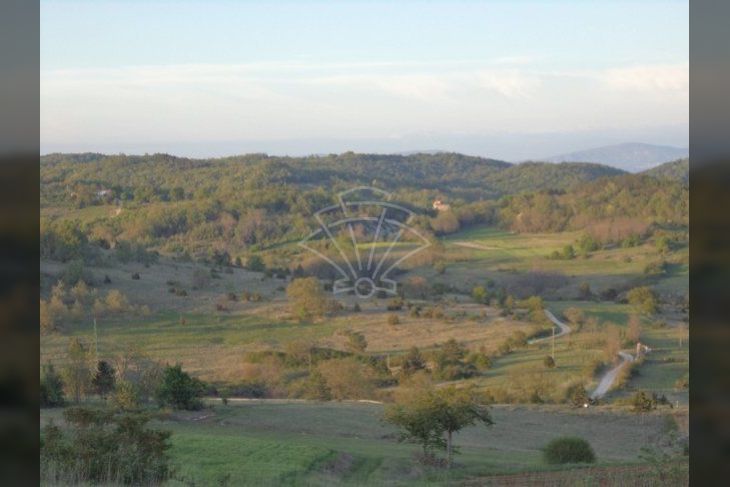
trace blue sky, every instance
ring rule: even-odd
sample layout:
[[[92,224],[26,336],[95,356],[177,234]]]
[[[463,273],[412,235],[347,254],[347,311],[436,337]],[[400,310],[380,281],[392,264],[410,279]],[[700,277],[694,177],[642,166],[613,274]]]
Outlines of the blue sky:
[[[446,149],[516,160],[614,142],[632,141],[687,145],[688,104],[688,2],[663,1],[615,2],[611,1],[531,2],[518,0],[507,2],[252,2],[45,1],[41,3],[41,151],[165,152],[201,156],[253,151],[293,154],[353,150],[384,152],[405,150]]]

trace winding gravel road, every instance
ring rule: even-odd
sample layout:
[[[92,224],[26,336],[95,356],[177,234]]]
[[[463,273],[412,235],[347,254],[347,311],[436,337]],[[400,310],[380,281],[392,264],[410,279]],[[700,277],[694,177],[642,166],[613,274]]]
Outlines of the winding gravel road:
[[[551,311],[545,309],[544,311],[549,320],[560,328],[560,332],[555,335],[555,338],[558,338],[568,334],[571,332],[571,328],[566,324],[558,319]],[[534,339],[528,341],[528,344],[538,343],[552,339],[552,335],[550,336]]]
[[[631,354],[621,351],[617,353],[622,359],[621,363],[606,372],[599,382],[597,387],[590,395],[590,399],[596,399],[605,395],[611,387],[621,369],[629,363],[634,362],[634,358]]]
[[[626,352],[620,351],[618,354],[622,360],[619,364],[607,371],[601,378],[595,390],[590,395],[590,399],[596,399],[605,395],[611,388],[619,373],[624,366],[635,360],[634,356]],[[546,309],[544,312],[550,321],[560,328],[560,332],[555,335],[555,339],[564,336],[571,332],[571,328],[566,324],[560,320],[550,311]],[[552,340],[552,336],[548,336],[531,340],[527,343],[532,344]]]

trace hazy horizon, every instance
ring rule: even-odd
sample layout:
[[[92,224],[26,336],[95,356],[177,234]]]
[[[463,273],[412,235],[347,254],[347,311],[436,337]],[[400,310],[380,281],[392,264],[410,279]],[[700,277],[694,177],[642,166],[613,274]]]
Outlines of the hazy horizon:
[[[264,2],[184,1],[172,9],[164,2],[78,2],[59,0],[41,2],[40,152],[167,152],[196,158],[251,152],[264,152],[274,155],[300,155],[348,151],[389,153],[428,150],[454,151],[515,162],[617,143],[635,142],[682,147],[688,146],[688,5],[686,1],[652,2],[433,2],[366,2],[269,4]]]

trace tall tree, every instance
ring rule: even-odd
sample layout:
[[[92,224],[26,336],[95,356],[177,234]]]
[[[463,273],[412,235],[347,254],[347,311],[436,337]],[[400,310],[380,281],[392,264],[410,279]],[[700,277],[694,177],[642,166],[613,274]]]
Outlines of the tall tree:
[[[447,465],[451,466],[455,449],[453,442],[453,434],[468,426],[481,422],[486,425],[493,424],[490,414],[473,387],[457,388],[453,386],[437,389],[430,385],[420,384],[398,398],[395,404],[386,409],[384,419],[401,429],[400,440],[417,442],[421,445],[424,455],[428,455],[435,449],[445,448],[447,453]]]
[[[89,364],[90,356],[88,345],[79,338],[72,338],[69,343],[67,351],[68,362],[63,370],[64,381],[69,389],[75,403],[79,403],[83,395],[85,395],[89,388],[91,377],[91,369]]]
[[[97,362],[97,367],[92,380],[92,384],[96,393],[104,399],[105,399],[115,386],[115,369],[107,362],[103,360]]]
[[[331,300],[329,300],[323,291],[318,280],[314,277],[295,279],[290,283],[286,290],[287,297],[291,304],[292,312],[302,320],[308,319],[314,317],[321,317],[331,309]]]

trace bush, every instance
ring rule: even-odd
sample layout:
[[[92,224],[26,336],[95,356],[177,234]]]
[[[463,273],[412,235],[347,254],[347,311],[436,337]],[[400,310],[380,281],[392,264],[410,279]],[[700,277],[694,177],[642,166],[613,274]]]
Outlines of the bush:
[[[387,318],[387,324],[391,326],[395,326],[399,324],[400,322],[398,315],[394,314],[389,314]]]
[[[553,368],[557,365],[556,364],[553,357],[549,355],[545,357],[543,362],[545,367],[548,368]]]
[[[587,392],[582,384],[574,384],[567,389],[566,394],[567,397],[574,407],[582,407],[590,402],[589,396]]]
[[[126,380],[122,380],[117,385],[111,397],[111,403],[114,408],[121,411],[133,411],[137,409],[139,405],[139,397],[138,392],[134,384]]]
[[[639,391],[635,393],[631,400],[633,407],[633,412],[648,412],[657,408],[657,399],[656,394],[650,395],[643,391]]]
[[[655,293],[648,287],[643,286],[631,289],[627,294],[628,301],[638,312],[646,314],[652,314],[657,312],[658,308],[658,301]]]
[[[334,309],[332,300],[328,299],[327,295],[323,291],[318,279],[313,277],[294,279],[288,286],[286,290],[287,297],[289,301],[292,313],[302,320],[321,317],[330,312]]]
[[[74,407],[64,411],[64,420],[68,426],[63,429],[50,423],[42,429],[40,460],[42,485],[160,485],[171,475],[168,455],[170,432],[146,428],[149,416],[137,414],[115,414],[110,411]]]
[[[346,346],[347,350],[355,354],[362,353],[366,350],[367,346],[367,342],[365,337],[362,333],[356,332],[347,332],[348,340]]]
[[[264,263],[262,258],[258,255],[251,255],[247,260],[245,268],[250,271],[257,272],[262,272],[266,271],[266,267]]]
[[[196,410],[202,408],[202,403],[200,399],[203,393],[204,385],[200,380],[193,378],[183,370],[179,364],[174,366],[167,366],[163,372],[162,380],[156,394],[157,400],[161,406],[171,406],[176,409]]]
[[[386,307],[388,311],[397,311],[402,309],[404,304],[404,300],[400,297],[396,297],[392,299],[391,299],[387,305],[387,307]]]
[[[115,388],[115,369],[107,362],[103,360],[97,362],[97,368],[92,379],[92,385],[95,391],[100,397],[105,398]]]
[[[588,442],[582,438],[574,437],[561,437],[553,440],[548,443],[543,450],[543,456],[546,462],[550,464],[583,463],[594,463],[596,459],[594,451]]]
[[[42,376],[40,382],[40,407],[59,407],[65,405],[64,386],[62,378],[55,370],[52,364],[48,364],[43,366]]]

